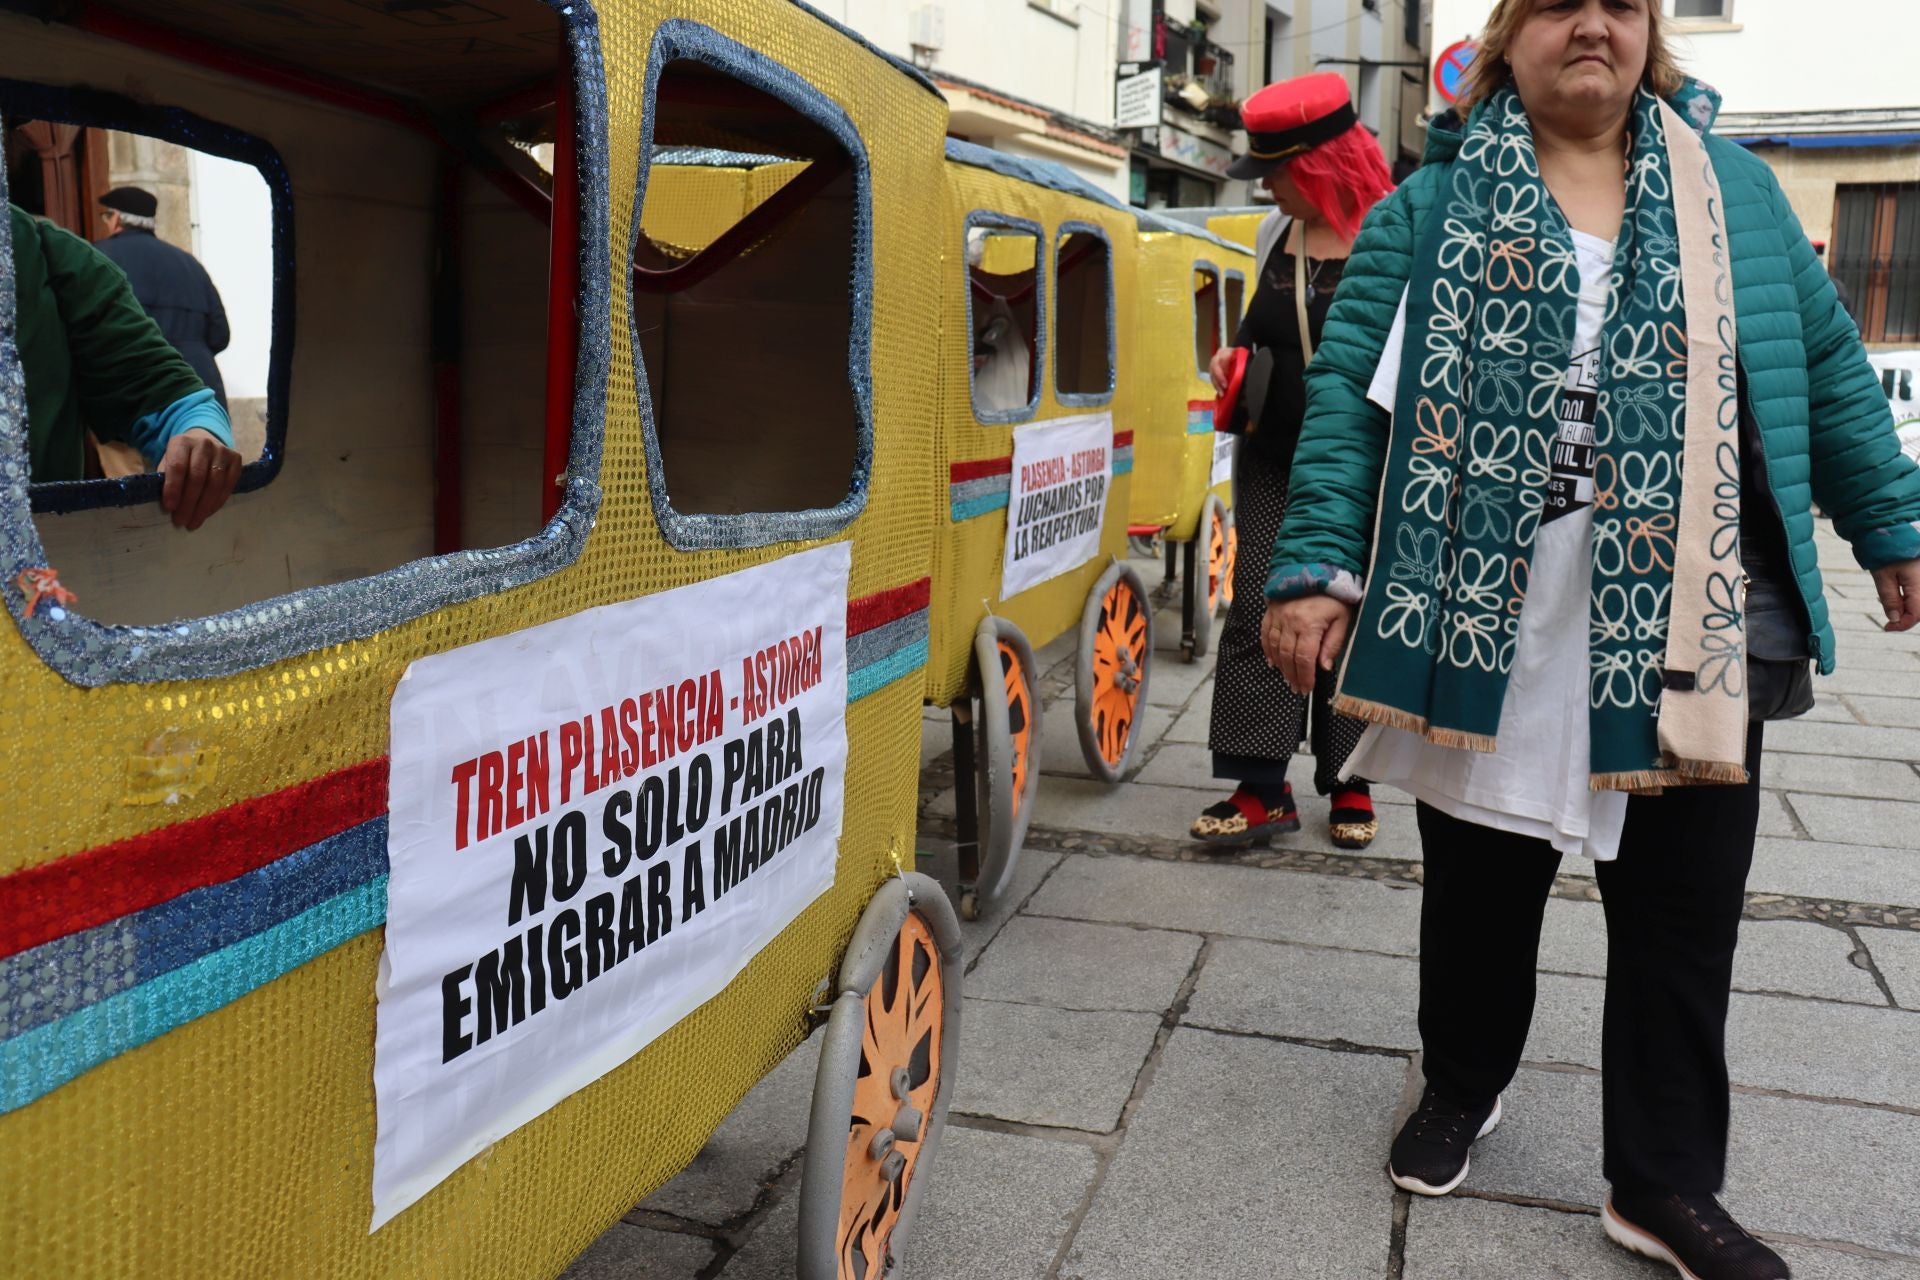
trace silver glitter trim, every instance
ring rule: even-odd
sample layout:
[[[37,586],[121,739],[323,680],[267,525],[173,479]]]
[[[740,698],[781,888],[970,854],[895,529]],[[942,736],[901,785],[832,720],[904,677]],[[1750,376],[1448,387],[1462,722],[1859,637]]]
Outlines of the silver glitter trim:
[[[0,576],[7,607],[31,648],[64,679],[83,687],[224,677],[376,634],[445,607],[528,584],[576,561],[597,518],[602,493],[598,482],[611,351],[611,277],[605,81],[595,9],[585,0],[544,0],[560,14],[574,55],[576,149],[580,159],[579,294],[580,341],[576,366],[572,437],[564,499],[554,519],[534,537],[506,547],[425,558],[357,581],[308,589],[197,620],[143,627],[102,625],[63,607],[40,607],[28,618],[20,573],[46,565],[46,555],[29,511],[26,402],[17,339],[10,227],[0,218]]]

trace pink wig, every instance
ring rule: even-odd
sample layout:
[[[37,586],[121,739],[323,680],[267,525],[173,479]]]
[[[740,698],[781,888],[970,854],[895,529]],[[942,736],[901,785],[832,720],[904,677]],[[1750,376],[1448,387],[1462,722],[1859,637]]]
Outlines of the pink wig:
[[[1395,189],[1392,177],[1376,139],[1362,125],[1356,125],[1344,133],[1286,161],[1284,171],[1305,200],[1312,204],[1344,240],[1356,236],[1363,220],[1376,203]]]

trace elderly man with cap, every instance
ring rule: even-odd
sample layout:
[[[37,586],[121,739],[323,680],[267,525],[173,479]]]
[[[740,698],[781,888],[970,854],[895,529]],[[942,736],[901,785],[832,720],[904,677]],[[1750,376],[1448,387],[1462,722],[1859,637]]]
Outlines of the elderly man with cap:
[[[8,226],[15,287],[15,337],[26,388],[30,477],[35,482],[79,480],[88,476],[86,433],[132,445],[164,477],[161,504],[177,526],[194,530],[230,498],[242,468],[225,409],[138,303],[123,272],[91,245],[9,203]]]
[[[1393,186],[1382,152],[1355,114],[1344,77],[1322,72],[1271,86],[1253,95],[1241,109],[1249,150],[1228,170],[1232,177],[1258,180],[1277,205],[1257,229],[1257,283],[1234,344],[1216,355],[1211,374],[1221,397],[1215,426],[1244,434],[1239,451],[1236,514],[1242,546],[1271,547],[1286,508],[1291,463],[1306,409],[1305,372],[1363,217]],[[1365,725],[1331,711],[1334,678],[1329,671],[1310,696],[1296,695],[1263,655],[1261,634],[1266,566],[1260,555],[1244,555],[1236,563],[1233,601],[1220,641],[1209,741],[1215,776],[1237,783],[1233,796],[1204,810],[1190,830],[1204,844],[1234,847],[1298,829],[1301,824],[1286,773],[1301,741],[1312,739],[1316,791],[1330,797],[1330,836],[1340,847],[1364,848],[1379,829],[1366,780],[1338,777]]]
[[[220,295],[205,268],[189,253],[157,237],[158,200],[149,190],[121,185],[98,198],[107,235],[94,246],[124,271],[137,300],[224,407],[226,401],[223,382],[214,357],[230,344],[230,329]]]

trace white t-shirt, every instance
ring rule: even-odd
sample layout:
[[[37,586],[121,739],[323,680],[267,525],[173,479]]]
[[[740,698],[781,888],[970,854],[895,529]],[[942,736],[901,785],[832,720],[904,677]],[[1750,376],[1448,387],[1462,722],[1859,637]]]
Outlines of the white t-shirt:
[[[1415,734],[1378,725],[1369,728],[1346,765],[1346,773],[1401,787],[1455,818],[1546,840],[1558,851],[1606,861],[1616,857],[1628,799],[1624,792],[1590,790],[1589,691],[1589,624],[1593,512],[1594,424],[1601,365],[1601,336],[1614,247],[1595,236],[1572,232],[1581,279],[1573,352],[1561,395],[1559,432],[1550,452],[1549,475],[1530,561],[1515,653],[1501,712],[1496,750],[1490,753],[1438,746]],[[1404,297],[1368,397],[1392,412],[1406,318]]]

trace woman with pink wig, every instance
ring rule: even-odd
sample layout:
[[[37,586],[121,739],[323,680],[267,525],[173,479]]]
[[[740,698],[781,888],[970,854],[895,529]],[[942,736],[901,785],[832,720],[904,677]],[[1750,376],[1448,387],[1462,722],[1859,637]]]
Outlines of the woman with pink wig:
[[[1233,346],[1217,353],[1210,372],[1228,410],[1216,425],[1244,433],[1238,453],[1237,519],[1241,546],[1270,546],[1285,512],[1289,473],[1305,410],[1304,374],[1361,223],[1374,204],[1394,188],[1379,143],[1357,120],[1343,76],[1322,72],[1273,85],[1250,97],[1241,111],[1250,146],[1228,175],[1259,180],[1277,205],[1257,229],[1257,283]],[[1215,776],[1236,782],[1232,796],[1205,809],[1190,828],[1196,840],[1235,848],[1301,827],[1286,769],[1301,742],[1312,739],[1317,793],[1330,796],[1329,833],[1338,847],[1365,848],[1379,829],[1366,780],[1337,778],[1365,725],[1331,712],[1332,673],[1307,697],[1295,694],[1263,655],[1260,636],[1266,568],[1257,555],[1238,558],[1233,602],[1220,641],[1209,741]]]

